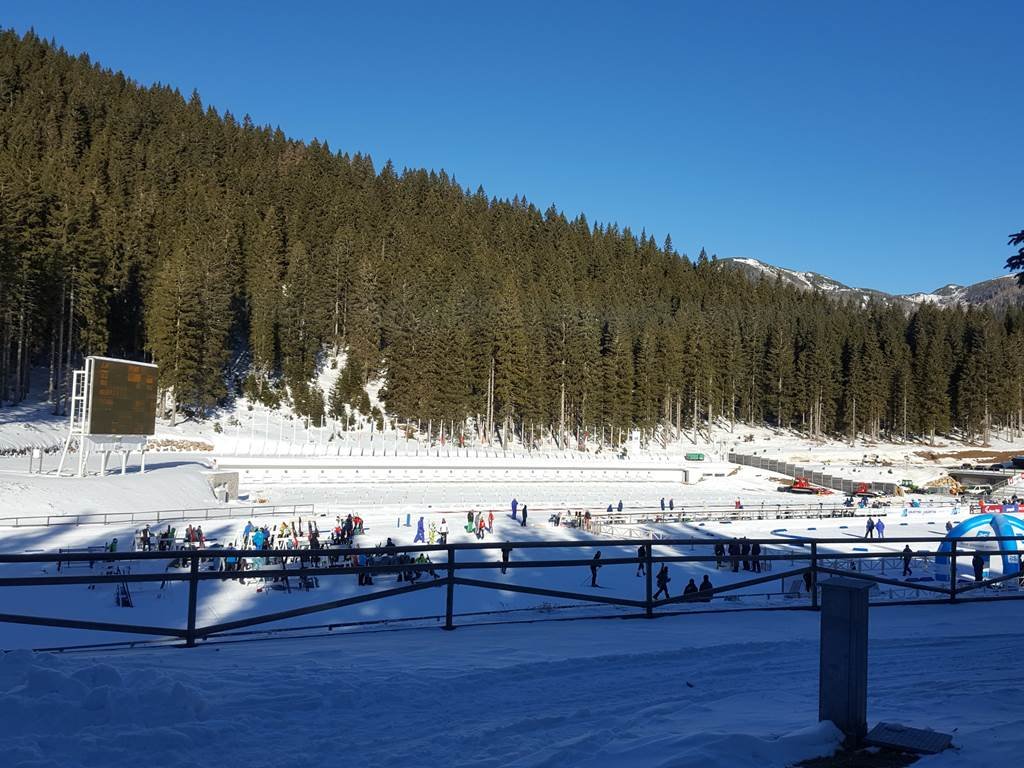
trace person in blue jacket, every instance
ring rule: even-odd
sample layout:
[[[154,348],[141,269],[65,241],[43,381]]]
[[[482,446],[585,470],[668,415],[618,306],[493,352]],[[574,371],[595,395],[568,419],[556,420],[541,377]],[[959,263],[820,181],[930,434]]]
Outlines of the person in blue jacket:
[[[511,502],[511,515],[512,519],[516,519],[516,515],[518,507],[518,502],[516,498],[513,498]]]
[[[420,542],[421,543],[425,543],[424,517],[421,516],[418,521],[416,534],[414,538],[414,543]]]

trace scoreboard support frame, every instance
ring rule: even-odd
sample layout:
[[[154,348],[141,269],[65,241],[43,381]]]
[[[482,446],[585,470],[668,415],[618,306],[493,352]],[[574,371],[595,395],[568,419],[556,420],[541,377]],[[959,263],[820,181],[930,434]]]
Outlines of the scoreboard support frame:
[[[69,431],[63,447],[57,473],[58,477],[64,476],[64,467],[72,442],[78,439],[77,477],[84,477],[90,449],[97,448],[102,456],[101,475],[105,475],[109,454],[115,450],[121,453],[121,474],[125,474],[128,454],[134,446],[141,452],[141,472],[145,473],[145,449],[147,435],[94,435],[90,433],[91,410],[96,360],[105,360],[156,368],[155,364],[91,356],[85,359],[85,369],[73,371],[72,388],[69,413]]]

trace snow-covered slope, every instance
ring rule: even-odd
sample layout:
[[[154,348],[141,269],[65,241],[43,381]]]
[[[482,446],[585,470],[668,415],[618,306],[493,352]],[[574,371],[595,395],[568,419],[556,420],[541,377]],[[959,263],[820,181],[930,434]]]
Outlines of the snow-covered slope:
[[[830,277],[813,272],[795,270],[771,265],[752,258],[726,258],[717,262],[726,267],[740,270],[753,279],[779,279],[788,284],[804,290],[817,290],[836,298],[855,302],[862,305],[873,299],[901,306],[908,310],[925,303],[946,307],[961,305],[1000,307],[1024,303],[1024,289],[1018,286],[1014,276],[1006,275],[967,286],[948,284],[932,291],[898,295],[874,289],[848,286]]]

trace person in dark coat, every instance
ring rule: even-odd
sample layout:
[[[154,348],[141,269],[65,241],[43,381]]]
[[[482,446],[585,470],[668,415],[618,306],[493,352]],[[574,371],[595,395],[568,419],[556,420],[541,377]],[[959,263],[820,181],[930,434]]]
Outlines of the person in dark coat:
[[[866,522],[866,529],[865,538],[874,538],[874,529],[875,527],[874,520],[869,516]]]
[[[521,512],[521,527],[527,527],[527,520],[528,510],[527,505],[523,504]]]
[[[751,546],[745,537],[741,542],[740,549],[742,560],[742,566],[744,571],[750,571],[750,562],[749,558]]]
[[[714,546],[714,552],[716,560],[716,569],[722,568],[725,552],[725,545],[721,542],[716,542]]]
[[[611,504],[609,504],[606,510],[607,514],[611,514],[613,510],[613,505]]]
[[[516,519],[516,514],[518,506],[518,502],[516,498],[513,498],[511,502],[511,515],[512,519]]]
[[[712,598],[713,586],[707,574],[705,574],[699,588],[699,592],[702,602],[710,602]]]
[[[670,498],[668,503],[669,509],[670,511],[674,510],[674,499]]]
[[[663,496],[660,501],[660,508],[662,512],[664,512],[666,508],[666,504],[665,499]]]
[[[906,544],[902,552],[903,566],[903,576],[912,576],[911,564],[913,553],[909,545]]]
[[[983,557],[979,552],[975,552],[972,558],[972,564],[976,583],[983,581],[983,573],[985,562]]]
[[[503,575],[507,573],[507,564],[508,564],[512,547],[507,543],[501,547],[502,564],[501,571]]]
[[[667,565],[663,563],[660,568],[656,576],[656,580],[658,585],[658,589],[653,598],[655,600],[659,599],[659,596],[664,592],[666,599],[670,596],[668,584],[671,580],[669,574]]]
[[[637,550],[638,566],[636,576],[639,577],[646,573],[645,567],[646,553],[646,549],[645,545],[640,545]]]
[[[601,566],[600,564],[601,552],[597,551],[589,567],[591,572],[591,587],[597,587],[597,577],[598,571]]]
[[[699,590],[693,578],[690,578],[687,585],[684,587],[683,594],[684,600],[692,601],[697,599]]]
[[[735,573],[739,571],[740,545],[738,541],[734,538],[730,542],[728,546],[728,551],[733,572]]]
[[[618,502],[617,507],[617,511],[621,513],[623,510],[623,503],[621,499]]]
[[[812,588],[813,582],[812,572],[808,571],[803,574],[803,578],[805,586],[805,591],[810,593]]]
[[[759,573],[762,571],[762,567],[760,558],[761,550],[761,545],[755,541],[751,546],[751,555],[752,571]]]

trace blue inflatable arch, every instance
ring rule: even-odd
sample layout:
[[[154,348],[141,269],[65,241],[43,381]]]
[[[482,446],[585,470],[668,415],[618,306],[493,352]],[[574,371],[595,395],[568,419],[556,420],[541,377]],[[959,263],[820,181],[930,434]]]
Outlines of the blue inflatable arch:
[[[996,536],[1011,536],[1016,538],[1000,542],[999,548],[1009,553],[1002,555],[1003,575],[1020,572],[1019,555],[1014,553],[1020,552],[1017,539],[1024,539],[1024,521],[1013,515],[1002,512],[996,512],[977,515],[963,521],[948,532],[945,540],[940,544],[935,561],[936,566],[948,565],[951,548],[951,539],[965,537],[973,531],[989,525]],[[1018,504],[1008,504],[1000,508],[1008,512],[1018,512]]]

